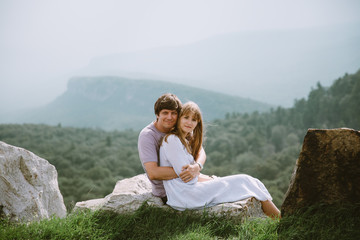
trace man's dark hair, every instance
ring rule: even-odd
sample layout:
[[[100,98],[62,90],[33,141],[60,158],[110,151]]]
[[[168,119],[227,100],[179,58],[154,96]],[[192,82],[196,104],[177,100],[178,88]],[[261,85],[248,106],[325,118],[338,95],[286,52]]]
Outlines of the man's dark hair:
[[[180,101],[176,95],[170,93],[166,93],[159,97],[157,101],[155,102],[154,106],[154,110],[156,115],[159,115],[160,111],[164,109],[172,110],[176,110],[178,114],[180,113],[182,105],[181,101]]]

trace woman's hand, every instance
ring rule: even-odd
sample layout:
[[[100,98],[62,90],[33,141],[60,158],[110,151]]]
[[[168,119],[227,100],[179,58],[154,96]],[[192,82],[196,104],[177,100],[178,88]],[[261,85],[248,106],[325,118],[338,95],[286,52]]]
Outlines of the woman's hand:
[[[187,183],[200,174],[200,166],[198,164],[194,164],[190,165],[190,164],[182,167],[182,171],[179,176],[183,182]]]

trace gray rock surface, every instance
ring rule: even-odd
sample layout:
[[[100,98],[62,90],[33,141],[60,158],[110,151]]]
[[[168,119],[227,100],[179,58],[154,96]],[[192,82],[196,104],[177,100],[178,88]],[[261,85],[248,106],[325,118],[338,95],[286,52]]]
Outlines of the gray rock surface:
[[[101,199],[96,199],[75,203],[74,211],[83,209],[100,210],[107,210],[119,213],[132,212],[138,209],[145,201],[147,205],[163,208],[171,208],[163,203],[161,199],[152,195],[151,192],[151,184],[145,174],[141,174],[131,178],[118,181],[112,193]],[[265,216],[261,208],[261,203],[252,197],[244,200],[232,203],[226,203],[211,207],[206,209],[207,212],[217,215],[226,215],[232,217],[244,218],[253,217],[265,217]],[[204,211],[198,210],[193,212],[201,213]]]
[[[342,129],[333,129],[325,130],[309,129],[304,139],[302,150],[296,163],[295,169],[287,192],[281,210],[283,216],[289,215],[302,208],[316,204],[351,203],[360,203],[360,132],[352,129],[340,128]]]
[[[33,153],[24,149],[10,145],[0,141],[0,215],[5,216],[14,221],[28,221],[39,220],[43,218],[48,218],[54,215],[60,217],[66,217],[66,208],[63,201],[63,198],[58,187],[57,174],[56,168],[46,160],[39,157]]]

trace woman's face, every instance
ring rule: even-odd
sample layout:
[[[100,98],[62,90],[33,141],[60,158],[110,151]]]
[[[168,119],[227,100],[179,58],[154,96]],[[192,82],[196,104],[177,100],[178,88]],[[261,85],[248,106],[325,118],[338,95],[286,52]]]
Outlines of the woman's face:
[[[179,126],[182,131],[186,134],[190,133],[194,130],[198,123],[198,121],[196,119],[194,114],[190,112],[186,115],[181,116],[179,122]]]

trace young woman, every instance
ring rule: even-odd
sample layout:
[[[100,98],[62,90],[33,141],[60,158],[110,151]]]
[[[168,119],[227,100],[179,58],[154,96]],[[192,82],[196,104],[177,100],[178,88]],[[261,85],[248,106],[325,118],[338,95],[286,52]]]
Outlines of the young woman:
[[[167,204],[177,210],[194,209],[201,209],[205,207],[209,207],[226,202],[233,202],[248,198],[253,197],[261,201],[263,211],[268,216],[273,218],[280,217],[280,212],[272,202],[272,198],[262,182],[257,179],[245,174],[241,174],[222,177],[211,177],[200,174],[199,176],[186,183],[179,178],[163,181],[168,201]],[[174,168],[175,172],[179,175],[185,165],[193,164],[202,147],[203,135],[203,124],[201,112],[197,104],[193,102],[189,102],[184,104],[179,116],[175,129],[165,136],[160,147],[160,166],[170,166]]]

